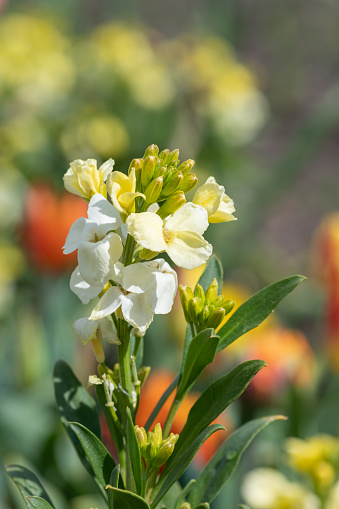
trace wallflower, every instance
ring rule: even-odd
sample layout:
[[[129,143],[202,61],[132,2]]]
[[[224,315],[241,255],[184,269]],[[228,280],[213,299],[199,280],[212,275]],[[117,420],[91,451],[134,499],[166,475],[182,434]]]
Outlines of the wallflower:
[[[103,350],[103,339],[113,344],[120,344],[113,322],[109,318],[105,318],[95,321],[91,320],[87,317],[76,320],[73,324],[73,329],[76,335],[83,345],[87,345],[91,341],[93,346],[98,363],[104,362],[105,358]]]
[[[123,251],[123,247],[120,236],[109,230],[115,230],[120,226],[121,222],[119,215],[112,205],[100,194],[95,194],[90,201],[88,208],[88,219],[82,218],[78,219],[72,226],[66,239],[64,250],[65,255],[77,249],[78,253],[79,272],[85,281],[91,285],[104,285],[108,280],[114,264],[120,257]]]
[[[216,223],[235,220],[237,219],[232,214],[235,210],[233,200],[226,195],[224,187],[217,184],[214,177],[209,177],[203,185],[197,189],[193,198],[193,203],[203,206],[207,211],[209,223]]]
[[[268,468],[258,468],[246,475],[242,487],[242,495],[246,502],[253,509],[284,509],[288,508],[309,509],[320,509],[321,505],[320,501],[317,496],[307,490],[301,485],[297,483],[291,482],[281,473],[275,470]]]
[[[137,196],[146,197],[141,193],[135,192],[136,184],[135,170],[133,167],[129,175],[116,171],[110,174],[107,181],[107,189],[115,209],[121,213],[127,215],[135,211],[135,200]]]
[[[136,214],[131,214],[126,221],[128,233],[133,236],[139,245],[156,253],[165,251],[177,266],[191,270],[205,263],[212,253],[212,247],[202,236],[208,226],[208,219],[206,210],[199,205],[191,203],[186,203],[181,207],[175,213],[164,220],[158,215],[152,212],[147,212]]]
[[[177,288],[177,277],[175,272],[171,268],[162,258],[148,262],[138,263],[124,267],[120,262],[116,263],[114,267],[114,272],[110,277],[119,285],[109,288],[92,312],[90,319],[95,320],[108,316],[119,309],[127,322],[142,332],[146,331],[153,319],[154,314],[167,314],[171,310],[174,298]]]
[[[108,160],[97,169],[97,161],[94,159],[88,159],[85,161],[78,159],[70,163],[70,167],[63,177],[65,187],[67,191],[76,194],[89,201],[94,194],[99,193],[106,198],[107,194],[105,182],[107,178],[112,171],[114,163],[113,159]]]

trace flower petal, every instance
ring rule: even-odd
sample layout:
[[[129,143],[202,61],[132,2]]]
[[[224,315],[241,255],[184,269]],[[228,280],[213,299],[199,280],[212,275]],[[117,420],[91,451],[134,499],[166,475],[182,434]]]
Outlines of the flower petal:
[[[121,343],[117,335],[116,329],[113,322],[110,318],[106,317],[96,322],[99,326],[99,334],[103,340],[105,340],[110,343],[113,344],[121,344]]]
[[[87,318],[82,318],[78,320],[73,323],[73,329],[76,335],[83,345],[85,345],[97,337],[97,333],[98,323],[93,321],[86,317]]]
[[[144,294],[135,294],[131,293],[126,296],[122,303],[121,310],[126,321],[138,329],[142,332],[146,331],[153,319],[154,314],[152,310],[148,304]]]
[[[65,255],[70,253],[76,250],[81,242],[83,233],[85,229],[87,221],[83,216],[73,223],[67,236],[64,247],[63,246],[63,251]]]
[[[108,280],[113,269],[114,263],[118,261],[122,253],[123,249],[122,243],[120,237],[116,234],[112,232],[99,242],[82,242],[78,249],[78,255],[79,269],[82,276],[89,284],[97,284],[101,283],[105,284]]]
[[[89,320],[97,320],[105,317],[110,315],[119,308],[122,302],[125,297],[121,291],[119,287],[114,286],[109,289],[103,296],[97,304],[93,310],[90,316]]]
[[[215,213],[218,209],[223,196],[225,191],[223,186],[218,185],[213,177],[210,177],[202,186],[198,188],[194,195],[192,202],[195,204],[201,205],[203,207],[207,210],[208,216],[210,216]]]
[[[163,221],[157,214],[150,212],[145,212],[141,213],[133,213],[126,219],[127,229],[128,233],[143,247],[155,252],[160,252],[167,249],[167,245],[164,239],[162,229],[163,225]]]
[[[231,213],[235,212],[234,203],[232,199],[225,194],[224,194],[223,198],[220,204],[218,209],[213,215],[209,216],[208,220],[209,220],[210,223],[216,223],[236,220],[238,218],[235,218]]]
[[[131,265],[124,267],[122,273],[122,285],[124,289],[130,292],[137,293],[143,293],[155,284],[156,280],[153,274],[153,271],[151,267],[149,267],[147,263],[136,263]]]
[[[91,199],[89,203],[88,210],[88,219],[99,225],[103,225],[103,224],[107,227],[107,231],[111,230],[115,230],[120,227],[122,222],[119,214],[110,202],[101,195],[102,194],[96,193]]]
[[[177,266],[187,269],[193,269],[205,263],[212,253],[212,247],[200,234],[189,232],[183,232],[177,231],[171,240],[170,244],[168,246],[167,253]]]
[[[110,158],[100,166],[98,170],[101,175],[103,181],[105,182],[108,176],[112,171],[115,161],[111,158]]]
[[[79,270],[78,265],[71,275],[70,283],[70,287],[72,291],[76,294],[83,304],[88,304],[93,298],[97,297],[103,288],[103,284],[93,285],[89,285],[82,277]]]
[[[208,215],[206,210],[202,206],[187,202],[181,207],[171,216],[165,221],[164,228],[165,229],[172,232],[177,231],[185,232],[183,231],[191,232],[202,235],[208,227]]]
[[[158,272],[155,274],[156,280],[155,294],[156,296],[156,305],[152,308],[155,314],[166,314],[170,312],[172,308],[173,303],[177,288],[177,277],[170,273],[166,273]],[[147,294],[151,293],[149,291]]]

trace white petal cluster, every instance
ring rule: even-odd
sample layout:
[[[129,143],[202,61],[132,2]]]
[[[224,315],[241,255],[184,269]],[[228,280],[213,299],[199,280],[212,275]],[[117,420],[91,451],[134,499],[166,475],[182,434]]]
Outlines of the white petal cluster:
[[[84,218],[78,219],[72,226],[66,239],[64,250],[65,255],[78,250],[78,265],[73,274],[73,280],[77,277],[81,277],[83,281],[93,288],[100,288],[96,295],[98,294],[109,279],[111,273],[115,262],[119,260],[123,250],[123,246],[120,236],[112,231],[120,227],[121,221],[119,214],[113,206],[101,194],[96,194],[90,199],[88,210],[88,219]]]
[[[112,278],[117,284],[117,286],[112,286],[102,297],[92,312],[90,320],[98,320],[110,315],[119,309],[123,317],[128,323],[142,332],[146,331],[153,319],[154,314],[166,314],[171,310],[174,298],[177,288],[177,277],[175,271],[172,270],[168,263],[161,259],[157,259],[151,261],[132,264],[125,267],[119,262],[115,264]]]

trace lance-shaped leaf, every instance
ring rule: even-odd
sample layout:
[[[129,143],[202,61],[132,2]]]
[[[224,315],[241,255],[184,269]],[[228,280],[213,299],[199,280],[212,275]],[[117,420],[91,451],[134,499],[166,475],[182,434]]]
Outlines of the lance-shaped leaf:
[[[225,348],[245,333],[260,325],[269,315],[282,299],[288,295],[299,283],[305,279],[305,276],[296,275],[282,280],[266,287],[255,294],[237,309],[222,328],[217,332],[221,339],[218,348],[218,353]]]
[[[188,500],[193,507],[197,504],[204,502],[211,502],[217,495],[223,486],[233,474],[238,464],[243,453],[257,434],[273,421],[286,419],[280,415],[260,418],[251,421],[245,424],[235,431],[221,447],[202,471],[199,475],[189,495]]]
[[[207,263],[203,273],[199,279],[198,284],[200,284],[205,292],[206,292],[213,279],[216,278],[218,283],[218,293],[220,294],[222,288],[223,280],[223,268],[221,263],[218,258],[213,254],[209,259]],[[189,325],[187,325],[184,344],[183,351],[182,363],[180,371],[180,379],[181,379],[186,361],[189,346],[192,340],[192,334],[191,329]]]
[[[184,367],[181,379],[176,396],[176,400],[180,400],[187,392],[207,365],[213,362],[219,341],[219,337],[214,334],[214,329],[206,329],[202,331],[190,342]]]
[[[163,475],[169,472],[177,457],[181,453],[181,449],[184,449],[212,422],[236,399],[241,395],[257,372],[267,364],[261,360],[251,360],[241,364],[228,373],[217,380],[207,387],[192,407],[189,413],[185,426],[181,432],[177,443],[174,450],[165,467]]]
[[[120,465],[117,465],[112,471],[109,485],[115,488],[119,488],[120,469]],[[109,509],[114,509],[113,504],[114,503],[112,490],[108,489],[108,501]]]
[[[61,360],[56,363],[54,370],[54,382],[55,396],[61,421],[67,432],[73,444],[82,463],[91,476],[96,480],[91,467],[78,438],[69,425],[69,422],[76,422],[81,424],[90,430],[99,438],[101,434],[100,425],[95,401],[74,374],[70,366],[65,362]],[[97,483],[101,493],[105,496],[107,496],[101,485]]]
[[[182,490],[176,502],[174,509],[180,509],[180,507],[185,501],[189,493],[196,481],[195,479],[191,479],[188,483]]]
[[[78,423],[73,422],[68,424],[71,429],[76,435],[80,442],[84,452],[91,466],[96,477],[105,490],[107,484],[109,484],[111,478],[111,474],[116,465],[112,457],[100,440],[89,430],[84,426]]]
[[[31,509],[34,507],[29,501],[28,497],[40,497],[43,499],[54,509],[52,502],[46,491],[37,477],[30,470],[25,467],[18,465],[9,465],[5,467],[8,474],[14,482],[18,488],[28,508]]]
[[[106,489],[110,490],[112,496],[114,509],[150,509],[150,507],[144,499],[138,495],[128,491],[119,489],[110,485],[107,485]]]
[[[44,499],[39,497],[34,497],[36,496],[32,497],[27,497],[27,499],[34,509],[53,509],[51,505]]]
[[[212,425],[203,430],[188,446],[180,450],[179,454],[177,454],[174,462],[173,462],[170,470],[166,472],[166,466],[159,481],[152,494],[151,501],[152,499],[151,508],[155,507],[170,488],[182,474],[186,469],[192,460],[194,456],[203,443],[215,432],[219,430],[226,430],[221,424],[212,424]]]
[[[126,427],[127,441],[128,457],[131,464],[137,494],[141,495],[142,487],[142,467],[140,451],[130,410],[127,406],[126,410],[127,418]]]

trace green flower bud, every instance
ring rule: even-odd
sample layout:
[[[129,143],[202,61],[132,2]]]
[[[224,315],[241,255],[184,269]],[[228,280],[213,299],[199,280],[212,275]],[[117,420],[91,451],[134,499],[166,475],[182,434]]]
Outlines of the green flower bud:
[[[190,299],[188,303],[188,313],[191,319],[190,321],[194,323],[198,322],[198,316],[201,312],[203,309],[204,305],[203,300],[197,297],[193,297],[195,298]]]
[[[205,294],[203,289],[201,285],[198,283],[196,286],[194,293],[194,296],[200,298],[203,302],[204,305],[205,303]]]
[[[186,286],[179,285],[179,291],[181,303],[183,309],[186,322],[190,323],[191,321],[188,310],[188,304],[190,300],[194,298],[194,295],[192,290],[190,287]]]
[[[167,159],[167,164],[172,164],[178,160],[179,154],[179,149],[174,149],[176,150],[171,151],[168,156]]]
[[[176,172],[167,182],[165,186],[163,187],[162,192],[163,196],[168,196],[172,194],[180,185],[183,180],[184,176],[181,172]]]
[[[178,168],[178,170],[182,172],[184,175],[189,173],[191,171],[195,164],[195,161],[191,159],[189,159],[181,164]]]
[[[147,156],[158,156],[159,150],[158,146],[154,144],[151,144],[146,150],[143,156],[143,159],[147,158]]]
[[[147,366],[144,366],[140,368],[137,373],[138,375],[138,379],[140,382],[141,386],[144,384],[151,370],[151,367]]]
[[[184,205],[186,201],[185,194],[181,191],[177,191],[174,193],[168,198],[166,200],[156,213],[163,219],[172,214],[182,206]]]
[[[156,444],[154,434],[154,432],[148,432],[147,435],[147,439],[148,443],[146,451],[146,459],[150,459],[152,460],[156,457],[158,449],[158,444]]]
[[[219,295],[212,303],[215,308],[222,307],[223,307],[222,305],[224,301],[224,297],[223,295]]]
[[[186,193],[196,186],[198,180],[194,173],[186,173],[188,174],[184,175],[184,178],[182,182],[179,187],[180,190]]]
[[[151,203],[156,203],[162,191],[163,183],[163,178],[164,177],[160,176],[150,182],[146,189],[144,193],[146,198],[146,203],[153,204]]]
[[[206,328],[213,328],[215,329],[220,325],[223,320],[225,316],[225,312],[224,308],[220,307],[215,309],[214,309],[210,316],[209,317],[206,324]]]
[[[235,301],[231,299],[227,299],[229,300],[224,301],[222,305],[225,311],[225,315],[226,315],[232,311],[235,305]]]
[[[147,439],[147,437],[145,429],[136,425],[134,427],[138,443],[140,449],[142,454],[143,454],[143,452],[146,448],[148,444]]]
[[[183,502],[185,503],[181,504],[179,509],[191,509],[191,504],[187,503],[189,502]]]
[[[208,288],[205,294],[205,300],[207,304],[210,304],[217,298],[218,294],[218,283],[216,279],[217,278],[214,278]]]
[[[154,460],[153,465],[154,468],[160,468],[169,458],[173,452],[176,443],[178,439],[179,435],[174,435],[172,432],[169,438],[164,441],[163,441]]]
[[[162,150],[158,156],[160,160],[165,162],[166,164],[168,156],[170,152],[169,149],[164,149],[163,152]]]
[[[154,171],[157,164],[158,160],[157,156],[152,156],[148,155],[144,160],[143,169],[142,167],[141,176],[141,184],[145,187],[149,184],[153,177]]]
[[[199,317],[200,320],[203,325],[206,324],[210,316],[214,310],[214,308],[212,305],[208,305],[206,303]]]
[[[154,443],[158,446],[160,446],[162,442],[162,431],[160,423],[157,423],[153,430],[154,436]]]
[[[137,176],[138,171],[140,171],[142,169],[143,165],[143,159],[133,159],[130,164],[129,167],[128,171],[128,175],[129,175],[133,167],[135,169],[135,173]]]

